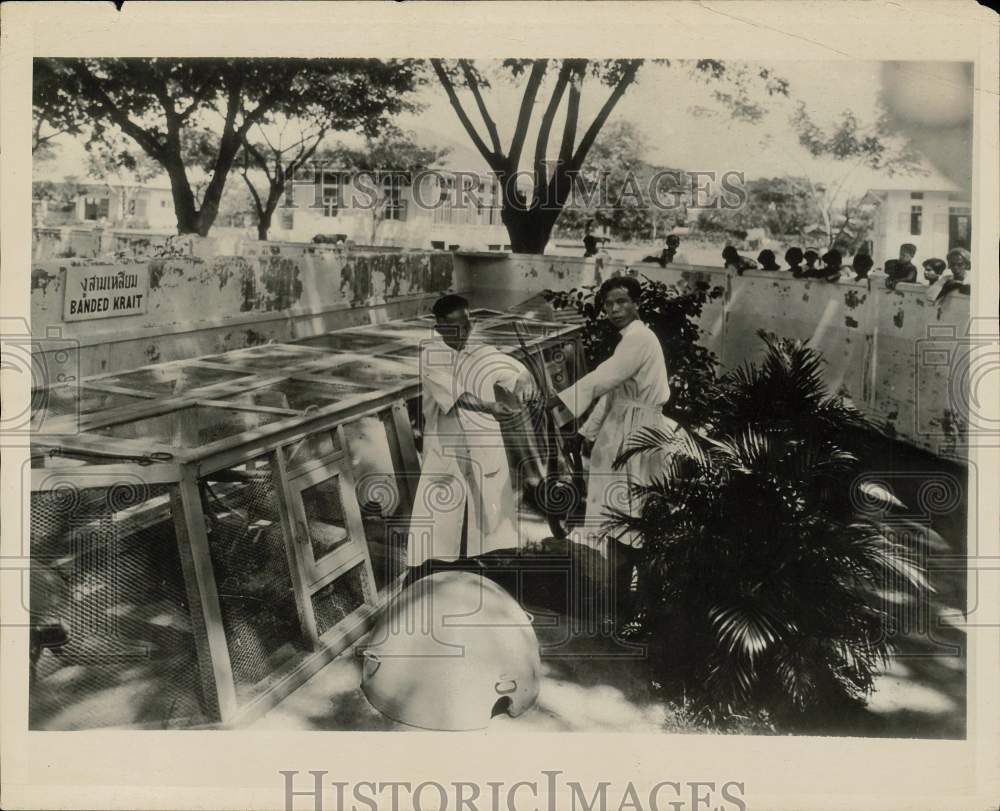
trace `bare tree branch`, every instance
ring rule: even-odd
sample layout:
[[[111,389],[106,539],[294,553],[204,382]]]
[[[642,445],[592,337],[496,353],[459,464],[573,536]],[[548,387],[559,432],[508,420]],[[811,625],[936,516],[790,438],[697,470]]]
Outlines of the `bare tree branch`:
[[[498,169],[500,157],[492,153],[480,136],[466,113],[456,93],[453,85],[440,59],[432,59],[431,62],[436,74],[444,89],[451,105],[455,111],[459,119],[476,148],[487,161],[491,168]]]
[[[548,67],[548,59],[534,60],[522,100],[509,154],[508,162],[511,172],[517,171],[527,134],[537,94]]]
[[[583,163],[590,149],[614,108],[620,100],[630,85],[634,82],[641,60],[632,60],[624,70],[622,75],[612,93],[599,112],[584,135],[578,148],[571,162],[574,169],[578,169]]]
[[[564,62],[560,69],[557,80],[548,104],[541,120],[536,142],[534,159],[535,171],[535,183],[538,188],[544,187],[548,183],[546,164],[546,156],[549,137],[554,119],[569,79],[571,68],[569,62]]]
[[[585,63],[581,66],[576,60],[572,60],[569,84],[569,94],[566,118],[561,146],[560,147],[559,158],[563,165],[568,165],[572,158],[578,122],[581,96],[581,88],[584,77]]]
[[[458,60],[465,76],[466,82],[472,93],[485,124],[492,144],[494,154],[501,155],[503,151],[496,125],[490,115],[480,90],[478,82],[467,60]]]

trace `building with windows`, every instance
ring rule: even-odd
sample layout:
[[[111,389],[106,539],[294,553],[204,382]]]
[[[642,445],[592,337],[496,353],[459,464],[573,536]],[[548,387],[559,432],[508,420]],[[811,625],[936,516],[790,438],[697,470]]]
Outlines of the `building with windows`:
[[[887,179],[878,187],[868,191],[865,201],[875,206],[876,218],[873,241],[873,257],[876,267],[881,267],[885,261],[897,257],[900,244],[911,243],[917,247],[916,264],[933,257],[944,258],[950,249],[960,247],[971,250],[971,234],[972,222],[970,201],[960,187],[934,170],[923,176],[901,176]]]
[[[509,237],[500,217],[500,193],[496,179],[442,170],[432,170],[414,175],[392,171],[377,175],[306,168],[296,176],[275,214],[270,235],[273,240],[310,241],[316,236],[368,245],[426,249],[509,250]]]
[[[177,222],[169,182],[165,180],[159,182],[154,180],[142,185],[113,181],[91,182],[80,184],[76,201],[75,222],[82,224],[121,226],[143,229],[175,229]]]

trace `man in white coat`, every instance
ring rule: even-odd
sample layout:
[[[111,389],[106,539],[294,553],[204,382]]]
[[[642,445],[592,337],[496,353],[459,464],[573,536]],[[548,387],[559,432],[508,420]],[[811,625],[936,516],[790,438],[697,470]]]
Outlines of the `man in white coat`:
[[[474,339],[467,301],[458,295],[446,295],[433,305],[437,337],[421,346],[420,360],[423,418],[423,459],[411,520],[407,559],[412,579],[427,571],[431,560],[452,561],[518,545],[516,505],[506,451],[498,420],[513,415],[511,408],[494,400],[494,384],[514,393],[525,403],[536,394],[533,380],[526,367],[512,357]]]
[[[584,440],[592,442],[586,506],[586,516],[582,540],[605,554],[609,554],[606,513],[612,508],[634,515],[638,513],[639,507],[631,493],[631,484],[647,483],[662,471],[663,457],[658,453],[635,454],[621,470],[614,469],[613,463],[631,436],[644,427],[656,428],[670,435],[677,425],[662,412],[670,396],[666,363],[658,337],[638,318],[638,303],[642,288],[636,279],[626,276],[607,279],[599,290],[595,302],[621,334],[621,339],[610,358],[552,399],[551,406],[563,406],[578,418],[594,403],[593,412],[578,430]],[[616,539],[626,546],[618,548],[627,559],[624,574],[631,582],[633,550],[641,539],[631,534],[622,534]]]

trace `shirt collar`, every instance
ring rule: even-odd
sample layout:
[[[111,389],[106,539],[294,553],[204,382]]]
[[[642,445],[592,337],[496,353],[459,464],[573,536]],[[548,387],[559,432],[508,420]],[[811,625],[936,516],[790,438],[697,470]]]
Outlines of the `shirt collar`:
[[[621,330],[621,333],[623,336],[630,333],[640,329],[645,326],[641,319],[637,318],[631,322],[626,327]]]

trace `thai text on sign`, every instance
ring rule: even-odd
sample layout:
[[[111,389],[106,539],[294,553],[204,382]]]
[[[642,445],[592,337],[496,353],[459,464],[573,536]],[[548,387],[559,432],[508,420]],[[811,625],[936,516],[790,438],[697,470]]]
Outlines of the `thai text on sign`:
[[[66,268],[66,282],[63,319],[68,321],[140,314],[147,311],[148,285],[148,269],[144,267],[131,267],[127,269],[86,267],[74,268]]]

